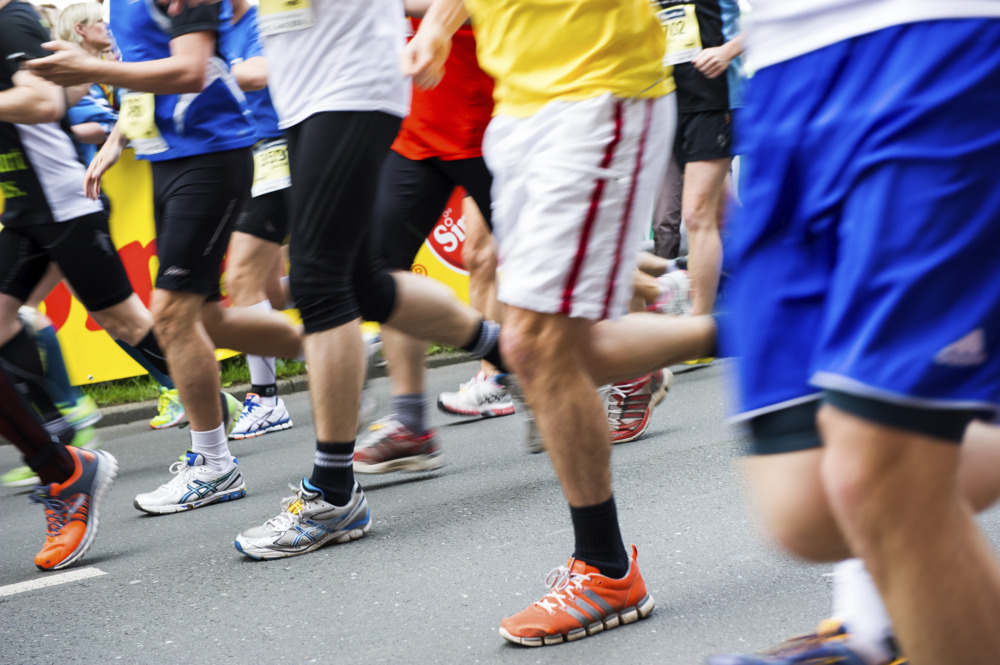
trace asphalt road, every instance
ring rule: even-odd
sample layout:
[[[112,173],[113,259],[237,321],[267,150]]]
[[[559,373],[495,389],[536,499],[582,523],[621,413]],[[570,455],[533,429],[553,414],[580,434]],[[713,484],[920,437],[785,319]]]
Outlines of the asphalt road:
[[[63,573],[39,573],[31,560],[44,539],[43,510],[14,489],[0,489],[0,664],[45,663],[505,663],[654,663],[694,665],[715,652],[755,650],[813,627],[829,610],[829,568],[799,564],[778,554],[756,534],[733,463],[743,443],[737,430],[723,424],[726,363],[678,375],[644,439],[614,448],[615,489],[625,542],[638,544],[640,566],[657,606],[649,619],[570,644],[532,649],[507,644],[496,632],[501,619],[543,596],[546,572],[565,562],[573,546],[568,511],[545,454],[529,455],[522,448],[522,415],[472,422],[433,412],[448,463],[439,472],[360,477],[373,513],[373,529],[366,539],[293,558],[259,563],[240,556],[231,543],[238,532],[277,514],[290,484],[310,471],[314,439],[306,393],[285,396],[296,427],[232,446],[248,482],[248,498],[177,515],[145,516],[132,507],[133,496],[167,481],[169,464],[187,446],[187,431],[152,432],[143,422],[103,429],[104,447],[119,457],[120,473],[102,514],[100,535],[83,562],[65,572],[90,577],[23,591],[16,584],[58,581]],[[452,389],[473,374],[475,365],[467,363],[430,371],[430,394]],[[12,446],[0,446],[0,469],[20,463]],[[389,396],[385,378],[373,382],[383,412]],[[995,512],[983,520],[992,536],[1000,532]]]

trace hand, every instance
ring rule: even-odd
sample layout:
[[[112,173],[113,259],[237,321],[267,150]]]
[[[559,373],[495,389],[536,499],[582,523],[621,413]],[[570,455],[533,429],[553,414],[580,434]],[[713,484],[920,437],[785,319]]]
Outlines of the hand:
[[[724,73],[728,67],[732,58],[724,47],[714,47],[705,49],[692,61],[693,66],[707,78],[713,79]]]
[[[412,77],[415,84],[422,89],[430,89],[439,84],[445,73],[445,63],[451,50],[451,39],[445,36],[435,25],[422,23],[417,32],[404,49],[400,58],[400,68],[403,76]]]
[[[23,64],[27,70],[56,84],[65,87],[93,83],[95,63],[99,63],[98,59],[90,55],[78,46],[66,41],[45,42],[41,47],[54,52],[52,56],[27,61]]]
[[[87,197],[96,200],[100,197],[101,190],[101,183],[103,175],[118,161],[122,152],[122,142],[113,135],[97,153],[91,162],[86,171],[83,183],[84,192]]]

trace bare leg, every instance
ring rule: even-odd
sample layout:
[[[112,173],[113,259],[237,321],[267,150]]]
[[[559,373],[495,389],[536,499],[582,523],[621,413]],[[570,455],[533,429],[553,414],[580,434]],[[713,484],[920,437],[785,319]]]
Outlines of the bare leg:
[[[310,393],[316,437],[320,442],[347,442],[354,441],[358,425],[358,414],[365,371],[366,359],[359,318],[346,324],[322,332],[305,335],[304,342],[306,356],[310,369]]]
[[[463,261],[469,273],[469,301],[471,306],[486,318],[502,323],[502,305],[497,301],[496,280],[497,258],[492,235],[472,197],[466,197],[463,201],[463,213],[466,220],[466,238],[463,248]],[[498,370],[485,360],[481,360],[481,370],[488,375],[496,374]]]
[[[267,298],[265,284],[269,281],[274,282],[279,278],[281,270],[281,245],[266,241],[247,233],[237,231],[232,234],[228,250],[226,279],[228,294],[234,306],[241,307],[248,307],[261,302]]]
[[[722,256],[720,229],[725,182],[730,162],[728,158],[687,163],[684,171],[683,216],[688,229],[689,256],[688,269],[692,284],[693,314],[698,315],[710,314],[712,310],[718,285]]]
[[[291,358],[299,356],[302,350],[302,336],[301,329],[293,325],[288,318],[278,312],[239,307],[235,308],[224,308],[219,302],[206,302],[202,308],[204,326],[215,346],[258,355]]]
[[[399,331],[391,326],[386,325],[381,328],[383,349],[388,364],[391,386],[391,394],[396,395],[409,395],[426,392],[424,364],[427,347],[427,342],[417,339]]]

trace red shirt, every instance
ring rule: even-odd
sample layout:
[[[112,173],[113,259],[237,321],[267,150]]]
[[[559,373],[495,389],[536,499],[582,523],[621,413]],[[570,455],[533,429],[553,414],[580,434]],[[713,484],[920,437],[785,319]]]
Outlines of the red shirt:
[[[445,66],[445,75],[438,86],[430,90],[420,90],[414,85],[410,115],[404,119],[392,149],[408,159],[419,160],[435,157],[445,160],[467,159],[482,156],[482,138],[493,111],[493,80],[479,68],[476,56],[476,46],[471,26],[463,25],[453,37],[451,51]],[[419,27],[419,20],[411,19],[414,31]]]

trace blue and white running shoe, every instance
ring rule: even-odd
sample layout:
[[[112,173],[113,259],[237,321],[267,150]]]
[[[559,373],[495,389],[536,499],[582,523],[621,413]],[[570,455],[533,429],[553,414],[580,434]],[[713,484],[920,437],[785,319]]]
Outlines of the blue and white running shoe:
[[[189,450],[182,458],[171,465],[170,470],[176,476],[153,492],[136,495],[133,506],[142,511],[153,514],[169,514],[202,507],[210,504],[239,499],[246,496],[246,487],[237,461],[234,457],[230,464],[220,472],[207,465],[203,456]]]

